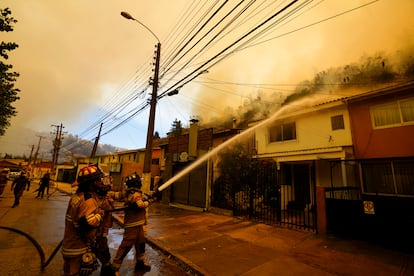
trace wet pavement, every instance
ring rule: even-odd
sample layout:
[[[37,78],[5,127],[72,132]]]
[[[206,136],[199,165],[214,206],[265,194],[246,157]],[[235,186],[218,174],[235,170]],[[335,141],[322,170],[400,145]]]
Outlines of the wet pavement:
[[[146,228],[146,236],[149,243],[153,246],[168,253],[179,262],[186,264],[194,274],[203,275],[371,275],[414,275],[414,251],[402,252],[366,242],[354,240],[343,239],[332,236],[318,235],[313,233],[246,221],[233,217],[219,215],[207,212],[197,212],[173,207],[158,203],[152,205],[149,209],[149,222]],[[122,224],[122,216],[114,215]]]
[[[28,276],[35,275],[62,275],[63,259],[59,250],[42,272],[40,266],[49,259],[63,237],[64,225],[64,217],[69,199],[68,195],[71,191],[65,188],[65,193],[56,192],[48,199],[37,199],[33,185],[29,192],[25,192],[18,207],[11,208],[14,198],[9,185],[0,199],[0,276],[7,275],[13,276],[20,275]],[[146,245],[146,261],[152,265],[151,270],[147,272],[134,272],[135,261],[134,256],[134,250],[131,250],[124,260],[119,273],[124,276],[141,275],[153,276],[158,275],[173,276],[188,275],[187,271],[177,264],[171,256],[165,255],[159,250]],[[123,229],[115,223],[109,233],[109,244],[111,256],[114,256],[123,236]],[[96,276],[100,274],[99,270],[94,272],[91,276]]]
[[[181,211],[164,205],[158,204],[150,208],[150,217],[147,229],[147,238],[158,247],[164,248],[177,258],[192,266],[194,270],[204,275],[414,275],[414,256],[406,253],[395,251],[361,241],[346,240],[328,236],[319,236],[313,233],[305,232],[240,220],[236,218],[217,215],[209,213],[198,213]]]
[[[205,275],[377,275],[414,275],[414,255],[359,241],[342,239],[331,236],[323,236],[312,233],[245,221],[233,217],[218,215],[212,213],[192,211],[157,203],[149,207],[149,223],[145,228],[148,242],[155,250],[151,262],[158,259],[156,254],[166,253],[166,261],[178,261],[190,274]],[[67,205],[61,203],[69,198],[53,196],[47,203],[49,207],[36,213],[36,199],[23,199],[18,213],[11,215],[15,209],[3,206],[3,198],[0,202],[0,225],[7,224],[21,227],[23,231],[30,229],[29,225],[48,225],[45,216],[51,215],[57,222],[31,234],[40,239],[48,256],[63,234],[63,215]],[[0,275],[24,275],[22,274],[2,274],[5,265],[1,257],[6,257],[15,266],[22,265],[23,259],[35,254],[33,247],[27,246],[15,238],[0,239]],[[110,232],[112,248],[116,248],[116,239],[120,238],[122,230],[114,228]],[[11,242],[19,258],[4,255],[2,249]],[[130,255],[120,275],[131,275],[129,261],[133,262],[133,255]],[[155,267],[147,275],[168,275]],[[62,260],[60,255],[51,263],[50,272]],[[21,223],[21,219],[27,217],[28,205],[36,215],[28,216],[27,221]],[[28,271],[38,269],[38,265],[32,259]],[[113,214],[122,226],[122,213]],[[70,184],[58,185],[61,189],[70,191]]]

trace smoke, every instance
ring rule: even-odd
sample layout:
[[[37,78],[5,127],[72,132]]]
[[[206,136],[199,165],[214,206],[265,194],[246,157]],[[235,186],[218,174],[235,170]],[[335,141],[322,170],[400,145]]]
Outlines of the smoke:
[[[251,136],[256,129],[264,127],[272,123],[276,120],[281,116],[285,114],[305,108],[317,104],[321,99],[318,97],[307,97],[309,98],[304,98],[296,102],[288,104],[282,107],[277,111],[273,113],[267,118],[252,126],[242,131],[242,132],[228,140],[222,143],[204,155],[199,158],[193,163],[185,168],[177,174],[175,175],[158,188],[160,192],[167,188],[180,178],[186,175],[191,171],[213,156],[237,142],[244,141],[242,140],[246,139]]]
[[[204,127],[227,128],[233,128],[236,121],[236,127],[241,128],[246,128],[249,123],[267,118],[283,106],[306,97],[311,97],[313,102],[317,99],[325,100],[332,99],[342,96],[348,96],[391,83],[414,79],[414,45],[408,45],[407,47],[388,54],[384,52],[380,52],[370,56],[366,55],[360,57],[358,61],[336,67],[332,67],[317,73],[312,79],[303,81],[298,83],[291,94],[286,94],[286,92],[275,92],[268,94],[259,91],[256,96],[252,95],[246,98],[244,102],[236,107],[228,106],[223,109],[221,113],[210,118],[201,116],[200,125]]]

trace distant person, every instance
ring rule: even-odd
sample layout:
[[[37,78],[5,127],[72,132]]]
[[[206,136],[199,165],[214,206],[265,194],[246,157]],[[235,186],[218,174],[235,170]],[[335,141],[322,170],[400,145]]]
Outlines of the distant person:
[[[26,176],[26,172],[22,171],[18,177],[14,179],[13,183],[12,184],[11,189],[14,193],[14,198],[15,196],[14,204],[12,205],[12,209],[13,208],[19,205],[21,196],[22,196],[25,189],[28,191],[29,191],[30,185],[30,181]]]
[[[41,179],[39,184],[38,193],[36,197],[37,198],[43,198],[45,189],[47,189],[47,195],[49,192],[50,174],[48,173],[46,173]]]
[[[1,171],[0,176],[0,195],[2,195],[5,188],[7,184],[8,179],[9,181],[8,174],[8,170],[5,169]]]

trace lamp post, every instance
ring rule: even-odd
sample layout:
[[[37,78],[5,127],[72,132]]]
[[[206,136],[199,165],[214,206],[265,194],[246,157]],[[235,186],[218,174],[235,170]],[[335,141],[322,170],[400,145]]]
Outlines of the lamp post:
[[[152,82],[152,93],[150,103],[150,112],[149,117],[147,134],[146,141],[146,145],[144,158],[143,175],[142,174],[143,179],[142,188],[143,192],[150,192],[151,175],[152,153],[153,136],[154,132],[155,114],[156,108],[158,87],[159,69],[160,58],[161,48],[161,44],[159,39],[152,30],[126,12],[121,12],[121,15],[127,19],[132,20],[138,23],[145,28],[155,37],[158,42],[156,46],[156,52],[155,63],[154,76]]]

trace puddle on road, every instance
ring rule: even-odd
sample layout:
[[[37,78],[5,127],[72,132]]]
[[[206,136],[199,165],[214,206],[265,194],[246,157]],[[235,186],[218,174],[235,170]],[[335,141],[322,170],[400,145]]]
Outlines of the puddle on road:
[[[135,260],[135,250],[132,248],[124,260],[120,270],[120,274],[124,276],[135,276],[140,275],[153,276],[157,275],[170,276],[177,276],[192,275],[187,273],[172,259],[160,252],[153,248],[147,244],[146,247],[146,262],[151,265],[151,270],[147,272],[134,272]],[[110,249],[111,257],[114,257],[123,237],[124,230],[117,225],[115,223],[113,227],[109,230],[108,241],[108,245]],[[99,276],[99,271],[95,271],[91,276]]]

